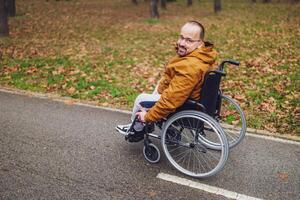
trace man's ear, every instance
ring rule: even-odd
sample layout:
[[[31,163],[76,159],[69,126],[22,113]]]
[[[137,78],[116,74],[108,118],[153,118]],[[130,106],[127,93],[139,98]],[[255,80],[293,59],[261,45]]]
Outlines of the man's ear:
[[[177,52],[178,49],[178,43],[176,42],[174,47]]]
[[[202,41],[198,42],[200,43],[198,47],[196,48],[200,48],[204,46],[204,42]]]

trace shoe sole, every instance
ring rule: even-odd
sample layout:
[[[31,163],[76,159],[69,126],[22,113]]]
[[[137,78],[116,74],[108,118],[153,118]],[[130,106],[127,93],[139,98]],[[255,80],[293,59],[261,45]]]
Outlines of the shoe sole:
[[[128,133],[123,131],[124,130],[121,130],[117,127],[115,127],[115,130],[122,135],[126,136],[130,135]]]

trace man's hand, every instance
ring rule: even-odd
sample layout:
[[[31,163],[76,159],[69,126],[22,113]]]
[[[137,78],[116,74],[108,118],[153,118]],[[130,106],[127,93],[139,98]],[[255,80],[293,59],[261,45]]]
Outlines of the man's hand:
[[[138,115],[138,120],[142,122],[145,122],[145,116],[147,112],[145,109],[146,108],[141,108],[141,111],[137,112],[136,115],[137,117]]]

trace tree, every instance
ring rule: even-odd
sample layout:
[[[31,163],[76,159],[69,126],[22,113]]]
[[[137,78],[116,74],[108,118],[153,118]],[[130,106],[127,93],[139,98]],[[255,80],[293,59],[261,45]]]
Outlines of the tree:
[[[151,13],[151,17],[154,18],[158,18],[159,17],[158,8],[157,3],[158,5],[158,0],[151,0],[150,3]]]
[[[8,21],[7,14],[5,6],[5,0],[0,0],[0,36],[8,36],[9,34]]]
[[[187,0],[187,6],[192,6],[192,2],[193,4],[192,0]]]
[[[270,0],[263,0],[263,3],[270,3],[272,1]]]
[[[162,9],[166,9],[166,0],[161,0],[161,7]]]
[[[136,5],[138,5],[138,1],[136,0],[132,0],[132,3]]]
[[[214,12],[216,13],[220,11],[221,11],[221,0],[214,0]]]
[[[16,15],[16,11],[15,0],[5,0],[5,5],[7,12],[8,15],[13,17],[14,16]]]

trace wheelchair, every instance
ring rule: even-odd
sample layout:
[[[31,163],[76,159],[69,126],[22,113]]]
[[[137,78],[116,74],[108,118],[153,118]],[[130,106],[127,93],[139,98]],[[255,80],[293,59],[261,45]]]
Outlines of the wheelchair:
[[[238,104],[231,98],[224,95],[220,89],[221,78],[227,75],[224,70],[225,64],[230,64],[238,66],[239,62],[231,60],[225,60],[220,64],[216,70],[207,73],[203,84],[199,101],[189,100],[168,117],[157,122],[145,123],[142,137],[137,140],[144,140],[143,154],[146,160],[151,163],[157,163],[160,159],[160,150],[149,138],[159,139],[164,153],[171,165],[184,174],[197,178],[205,178],[218,174],[224,167],[229,155],[229,149],[234,147],[242,141],[246,132],[246,122],[244,113]],[[125,140],[132,141],[133,135],[126,135]],[[139,119],[135,118],[129,130],[133,130],[134,124]],[[158,134],[154,133],[156,126],[159,130]]]

